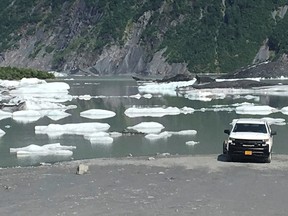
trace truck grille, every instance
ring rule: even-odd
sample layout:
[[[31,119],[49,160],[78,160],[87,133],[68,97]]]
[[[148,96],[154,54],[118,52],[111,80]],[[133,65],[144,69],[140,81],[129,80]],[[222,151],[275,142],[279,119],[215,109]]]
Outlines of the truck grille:
[[[264,144],[263,140],[250,140],[236,139],[234,142],[236,146],[251,147],[255,146],[259,146],[263,144]]]

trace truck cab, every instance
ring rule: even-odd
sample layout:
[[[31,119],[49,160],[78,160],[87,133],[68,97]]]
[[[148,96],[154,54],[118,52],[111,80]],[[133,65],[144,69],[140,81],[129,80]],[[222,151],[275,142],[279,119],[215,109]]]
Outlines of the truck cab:
[[[263,159],[265,162],[270,163],[272,158],[273,136],[276,135],[276,132],[272,131],[269,124],[265,120],[261,119],[238,119],[233,121],[231,130],[228,129],[224,130],[224,133],[228,134],[228,139],[224,141],[223,146],[223,153],[229,156],[232,161],[237,157],[256,158]]]

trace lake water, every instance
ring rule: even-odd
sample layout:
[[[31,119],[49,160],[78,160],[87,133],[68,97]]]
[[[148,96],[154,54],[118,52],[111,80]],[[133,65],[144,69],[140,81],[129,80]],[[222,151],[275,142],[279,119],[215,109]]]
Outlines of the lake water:
[[[222,98],[216,98],[208,101],[202,100],[197,100],[185,97],[180,94],[173,95],[156,93],[149,97],[143,97],[144,92],[141,92],[142,96],[140,99],[128,96],[139,94],[139,90],[136,82],[129,78],[88,78],[84,77],[63,81],[71,85],[69,94],[75,97],[64,105],[76,105],[77,109],[73,109],[66,111],[72,115],[63,119],[55,121],[45,117],[31,123],[20,123],[10,118],[1,120],[1,129],[5,130],[6,134],[0,138],[0,166],[4,167],[37,165],[42,162],[54,162],[70,160],[97,158],[106,158],[125,157],[129,155],[138,156],[145,156],[149,157],[157,154],[168,153],[172,155],[189,155],[193,156],[197,155],[218,154],[222,154],[222,144],[227,135],[223,133],[224,129],[229,129],[233,119],[248,117],[255,117],[260,118],[267,117],[284,121],[284,125],[271,125],[272,129],[278,132],[274,139],[274,145],[273,150],[274,154],[288,154],[288,146],[287,142],[288,136],[287,115],[282,112],[276,112],[264,115],[237,114],[233,108],[232,104],[240,104],[246,102],[258,105],[268,105],[280,110],[282,108],[288,106],[288,96],[283,93],[269,95],[264,93],[255,97],[249,93],[248,97],[236,95]],[[109,131],[121,132],[129,127],[142,122],[156,122],[160,123],[165,127],[165,131],[197,130],[196,136],[186,135],[173,135],[165,139],[151,140],[147,139],[141,134],[129,135],[124,135],[114,139],[113,144],[91,144],[89,140],[85,139],[79,135],[66,135],[56,138],[50,138],[45,134],[35,134],[35,126],[54,124],[83,123],[86,122],[99,122],[108,123],[110,127]],[[10,148],[16,148],[23,147],[33,144],[42,146],[51,143],[61,143],[61,145],[76,146],[72,157],[50,156],[29,157],[17,158],[15,154],[10,154]],[[161,117],[140,117],[132,118],[125,115],[124,111],[133,106],[138,107],[176,107],[180,108],[185,107],[195,108],[195,112],[190,114],[168,115]],[[95,120],[84,118],[80,116],[80,112],[90,109],[100,109],[109,110],[115,112],[116,116],[107,119]],[[82,95],[90,95],[93,97],[89,100],[78,99]],[[188,140],[198,142],[196,145],[187,145]],[[226,107],[226,109],[215,109],[218,107]]]

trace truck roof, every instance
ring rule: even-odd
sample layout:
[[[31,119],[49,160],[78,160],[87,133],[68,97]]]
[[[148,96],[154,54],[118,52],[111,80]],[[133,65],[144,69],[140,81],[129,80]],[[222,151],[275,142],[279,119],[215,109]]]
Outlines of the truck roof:
[[[262,119],[252,118],[240,118],[242,119],[237,119],[235,122],[235,124],[238,123],[255,124],[266,124],[266,120]]]

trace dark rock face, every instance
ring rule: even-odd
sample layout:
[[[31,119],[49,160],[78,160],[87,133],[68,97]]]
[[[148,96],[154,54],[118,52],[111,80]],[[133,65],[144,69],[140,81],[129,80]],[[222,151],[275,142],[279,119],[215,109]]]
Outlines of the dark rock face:
[[[243,68],[232,73],[226,74],[222,76],[218,77],[221,79],[228,79],[249,78],[254,78],[258,77],[265,78],[278,78],[284,76],[284,77],[288,77],[288,59],[287,55],[283,55],[278,61],[272,62],[266,62],[256,65],[251,66],[246,68]]]
[[[203,77],[205,76],[201,77],[197,75],[195,76],[196,80],[196,83],[199,84],[208,83],[216,81],[214,80],[216,79],[214,79],[210,77]]]
[[[247,89],[255,87],[268,86],[273,85],[275,84],[264,83],[266,82],[260,82],[252,80],[238,80],[236,81],[230,81],[214,82],[202,84],[196,84],[192,86],[193,88],[198,89],[205,89],[210,88],[208,89],[215,88],[235,88],[239,89],[244,88],[242,89]]]

